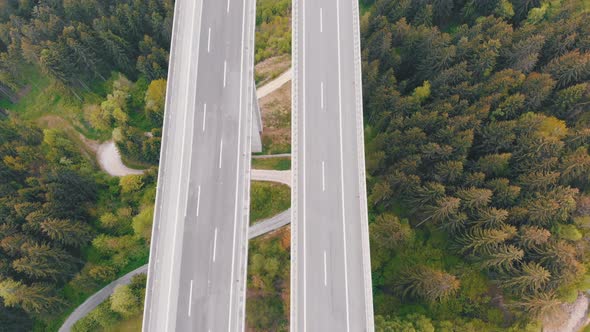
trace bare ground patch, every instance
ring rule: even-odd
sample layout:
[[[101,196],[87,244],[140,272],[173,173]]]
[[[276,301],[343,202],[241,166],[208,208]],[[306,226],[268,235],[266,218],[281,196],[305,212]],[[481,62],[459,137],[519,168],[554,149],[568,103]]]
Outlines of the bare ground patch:
[[[265,60],[255,65],[255,78],[257,86],[261,86],[267,83],[280,75],[288,69],[291,65],[291,59],[290,55],[282,55],[280,56],[272,57]]]
[[[264,128],[262,137],[263,145],[263,151],[268,154],[286,153],[290,152],[291,146],[291,83],[289,82],[259,101],[262,114]]]

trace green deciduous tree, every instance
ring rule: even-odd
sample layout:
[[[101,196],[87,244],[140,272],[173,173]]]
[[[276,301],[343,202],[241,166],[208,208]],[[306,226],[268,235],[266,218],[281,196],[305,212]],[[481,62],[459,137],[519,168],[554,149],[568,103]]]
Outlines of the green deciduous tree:
[[[134,294],[128,285],[118,285],[113,292],[110,298],[111,304],[111,309],[125,317],[130,317],[140,312],[141,310],[141,302],[139,298]]]
[[[145,108],[147,117],[151,119],[154,124],[158,125],[162,123],[164,115],[164,110],[166,98],[166,92],[167,84],[166,80],[162,79],[158,79],[151,82],[146,92],[145,99]]]
[[[154,212],[154,206],[148,206],[144,208],[139,214],[133,218],[132,224],[135,234],[143,238],[149,243],[151,238],[152,227]]]

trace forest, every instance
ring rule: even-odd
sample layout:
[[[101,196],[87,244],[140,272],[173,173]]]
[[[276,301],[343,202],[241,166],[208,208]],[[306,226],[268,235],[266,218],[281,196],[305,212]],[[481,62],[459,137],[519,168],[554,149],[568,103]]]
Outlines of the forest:
[[[173,1],[20,0],[0,0],[0,323],[0,331],[56,331],[69,312],[97,290],[118,277],[146,263],[148,257],[157,171],[153,168],[141,175],[112,178],[99,171],[96,160],[79,137],[82,133],[94,139],[114,139],[125,160],[145,168],[157,164],[163,111],[173,10]],[[40,129],[39,124],[45,114],[69,124]],[[137,298],[136,311],[144,297],[138,293],[142,282],[138,281],[133,297],[120,296],[125,299]],[[110,317],[124,316],[128,308],[115,305]]]
[[[50,79],[54,89],[59,90],[59,97],[69,97],[79,104],[81,109],[80,126],[102,139],[113,137],[128,163],[145,167],[157,164],[158,160],[169,52],[174,6],[173,0],[140,0],[118,1],[74,0],[50,0],[36,1],[0,0],[0,96],[15,103],[19,98],[20,93],[31,85],[31,68],[35,68],[43,76]],[[103,86],[109,87],[105,93]],[[94,96],[98,90],[100,97]]]
[[[590,142],[590,5],[587,0],[362,0],[361,26],[366,148],[376,331],[538,331],[544,319],[558,317],[562,303],[572,303],[582,291],[590,289],[589,259],[590,219],[590,157],[587,150]],[[107,282],[147,262],[155,187],[155,168],[143,175],[112,179],[97,171],[95,162],[66,131],[41,128],[18,117],[26,114],[0,108],[0,331],[53,330],[66,313]],[[34,75],[49,79],[57,101],[40,112],[52,112],[64,99],[74,107],[81,130],[101,139],[114,139],[127,162],[144,166],[157,165],[173,10],[173,0],[0,0],[0,100],[18,104],[27,88],[35,90]],[[258,276],[248,280],[256,299],[248,308],[250,325],[286,327],[287,309],[277,303],[285,300],[286,236],[267,244],[253,243],[259,253],[249,267]],[[289,52],[288,1],[265,2],[259,7],[256,56],[258,61]],[[143,282],[138,279],[130,288],[124,288],[78,327],[82,329],[139,312]]]
[[[168,52],[172,28],[174,5],[173,0],[127,0],[123,1],[105,0],[44,0],[40,1],[24,0],[1,0],[0,8],[0,83],[4,94],[14,93],[26,80],[21,69],[24,63],[36,65],[47,75],[67,86],[87,89],[91,81],[104,79],[113,71],[122,73],[134,80],[141,74],[150,81],[166,77],[168,65]]]
[[[118,276],[146,263],[148,257],[155,192],[155,171],[150,171],[142,176],[128,176],[120,179],[107,177],[104,173],[97,172],[93,160],[82,154],[78,145],[67,137],[63,131],[51,129],[41,130],[17,119],[3,118],[0,123],[0,318],[2,331],[56,330],[64,315],[88,296]]]
[[[540,321],[556,317],[562,303],[574,302],[580,292],[590,288],[588,266],[590,227],[589,205],[590,157],[588,153],[590,134],[588,106],[590,102],[590,8],[587,1],[492,0],[488,1],[458,0],[378,0],[363,2],[367,10],[361,22],[367,166],[371,220],[370,229],[375,311],[378,331],[444,331],[539,330]]]

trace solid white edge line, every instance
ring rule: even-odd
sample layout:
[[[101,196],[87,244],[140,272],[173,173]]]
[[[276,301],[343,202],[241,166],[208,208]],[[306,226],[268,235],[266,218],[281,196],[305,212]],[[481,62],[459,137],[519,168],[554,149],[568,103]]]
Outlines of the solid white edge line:
[[[363,107],[362,78],[360,28],[359,20],[360,16],[359,4],[357,0],[352,0],[353,13],[354,63],[354,67],[357,84],[355,84],[357,110],[356,114],[357,124],[357,134],[358,160],[360,173],[359,176],[359,195],[361,198],[361,236],[363,256],[363,263],[365,290],[365,303],[366,331],[375,331],[374,322],[373,299],[372,289],[371,270],[370,249],[366,185],[366,178],[364,146],[364,130]]]
[[[150,254],[148,260],[148,276],[146,282],[146,286],[145,303],[143,312],[142,327],[142,332],[147,332],[151,324],[152,310],[151,302],[157,278],[157,276],[152,283],[151,279],[154,278],[155,269],[150,262],[157,256],[159,240],[159,233],[156,229],[160,230],[160,217],[161,213],[162,197],[160,193],[163,189],[162,181],[163,177],[162,172],[158,172],[158,178],[155,202],[156,207],[154,212],[154,216],[152,228],[152,244],[150,247]],[[165,109],[168,113],[168,117],[164,117],[163,123],[162,136],[167,138],[168,132],[167,128],[170,124],[169,119],[171,115],[170,106],[171,95],[170,93],[173,80],[167,79],[167,89]],[[178,26],[178,13],[180,10],[180,1],[177,1],[174,8],[174,12],[170,53],[170,60],[172,59],[172,54],[176,54],[175,50]],[[160,162],[161,166],[165,166],[165,164],[168,140],[162,141],[162,147],[160,151]],[[168,76],[175,71],[174,61],[169,60],[168,71]],[[158,202],[160,206],[158,209]]]
[[[234,282],[236,236],[237,230],[236,231],[238,220],[238,203],[239,181],[240,157],[241,135],[243,103],[243,95],[244,53],[245,26],[246,20],[246,4],[243,5],[242,24],[241,56],[240,67],[240,98],[238,124],[238,140],[236,176],[235,204],[234,225],[233,235],[231,272],[230,285],[228,325],[228,332],[232,332],[232,305]]]
[[[299,179],[298,181],[299,161],[299,144],[298,140],[299,132],[299,118],[298,114],[299,106],[299,76],[300,74],[298,66],[299,60],[299,0],[292,0],[292,20],[291,24],[292,38],[292,48],[291,69],[292,67],[291,102],[292,111],[291,114],[291,128],[292,133],[291,138],[292,149],[291,194],[291,235],[290,233],[291,242],[290,255],[291,253],[290,268],[290,284],[291,288],[290,305],[290,331],[299,331],[298,327],[299,323],[298,312],[298,288],[299,272],[298,267],[299,263],[298,252],[299,248],[298,241],[299,234],[298,229],[299,228],[298,213],[299,206],[298,195]]]
[[[305,0],[302,0],[302,13],[303,11],[302,20],[302,76],[303,88],[301,92],[302,94],[302,155],[303,153],[302,162],[302,193],[303,197],[302,208],[302,229],[303,247],[302,246],[303,271],[303,331],[307,331],[307,308],[306,304],[307,292],[307,287],[306,283],[307,279],[306,268],[307,263],[306,254],[306,200],[305,202],[306,185],[305,181],[306,177],[306,162],[305,158],[306,138],[305,114],[306,110],[306,100],[305,81],[306,77],[305,68],[305,35],[306,31],[305,16]]]
[[[218,230],[219,229],[215,228],[214,235],[213,252],[212,257],[212,261],[215,262],[216,260],[216,252],[217,238]]]
[[[252,135],[246,135],[245,148],[245,156],[249,156],[243,159],[245,169],[244,184],[244,198],[242,231],[245,236],[242,242],[242,248],[243,252],[241,257],[246,259],[240,261],[240,267],[242,274],[241,295],[237,295],[240,300],[239,306],[241,310],[238,316],[238,321],[236,324],[236,331],[244,331],[246,316],[245,312],[246,308],[246,295],[247,288],[246,284],[247,278],[247,266],[249,230],[250,194],[250,181],[252,146]],[[256,24],[252,19],[256,17],[256,1],[250,1],[249,15],[248,13],[250,30],[248,34],[249,38],[245,49],[247,53],[250,68],[247,80],[248,84],[247,95],[248,104],[253,107],[247,114],[246,128],[250,128],[248,132],[250,133],[254,125],[253,121],[254,103],[256,94],[254,84],[254,48],[255,44],[254,40]]]
[[[341,192],[342,202],[342,214],[344,261],[344,267],[345,271],[344,275],[345,283],[346,316],[347,332],[350,332],[350,317],[349,306],[348,273],[347,260],[348,262],[347,252],[346,229],[345,203],[344,188],[344,171],[343,148],[343,139],[342,116],[342,84],[341,51],[340,26],[340,11],[339,0],[336,0],[337,16],[337,34],[338,56],[338,82],[339,104],[339,122],[340,144],[341,172],[341,184],[342,188]]]
[[[188,313],[188,317],[192,316],[191,315],[192,304],[193,286],[193,280],[191,280],[190,283],[189,298]]]
[[[183,177],[185,149],[186,135],[187,123],[188,125],[187,116],[189,113],[188,108],[189,108],[188,104],[191,84],[190,83],[190,75],[193,65],[193,61],[189,61],[188,75],[189,75],[188,83],[186,89],[186,94],[185,113],[181,149],[181,160],[180,173],[178,188],[177,205],[175,222],[174,224],[172,253],[170,261],[171,265],[169,278],[170,282],[168,294],[167,313],[165,326],[168,331],[170,323],[170,311],[172,300],[173,277],[174,273],[174,258],[176,253],[179,218],[178,214],[180,210],[181,199],[180,199]],[[194,29],[197,3],[195,1],[192,10],[192,19],[193,31]],[[193,48],[193,43],[195,38],[190,38],[189,47],[189,51],[192,52]],[[196,83],[196,75],[195,77],[195,85]]]

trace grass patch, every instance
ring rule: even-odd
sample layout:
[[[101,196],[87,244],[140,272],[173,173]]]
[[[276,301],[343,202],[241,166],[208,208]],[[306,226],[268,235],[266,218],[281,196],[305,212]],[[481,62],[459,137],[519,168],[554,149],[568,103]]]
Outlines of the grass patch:
[[[290,227],[284,227],[276,232],[250,241],[246,309],[247,331],[289,331],[289,312],[290,290],[289,283]]]
[[[149,164],[141,162],[142,161],[133,160],[129,158],[121,153],[120,152],[122,162],[126,167],[137,170],[145,170],[153,166]]]
[[[257,63],[271,57],[291,53],[291,0],[258,0],[257,3],[256,24],[257,22],[256,32],[255,59]]]
[[[291,84],[286,84],[260,100],[260,106],[264,125],[264,129],[262,134],[263,154],[274,154],[289,153],[291,150]]]
[[[58,331],[70,314],[91,296],[110,283],[111,282],[103,282],[98,287],[91,289],[86,289],[82,290],[74,287],[69,283],[61,290],[62,295],[65,297],[69,304],[69,307],[65,310],[57,317],[46,324],[39,321],[37,321],[33,331],[43,332],[50,331]],[[118,274],[115,280],[140,267],[148,263],[149,248],[147,248],[146,255],[135,260],[130,261]],[[93,262],[92,249],[89,252],[89,258],[87,262]]]
[[[113,78],[105,81],[98,81],[90,83],[89,90],[81,91],[72,91],[54,82],[49,78],[41,73],[39,69],[33,66],[23,66],[22,71],[24,76],[28,78],[25,90],[22,91],[23,95],[15,105],[5,100],[0,100],[0,107],[7,109],[23,120],[36,121],[41,118],[48,115],[56,115],[66,120],[78,131],[88,138],[96,140],[105,140],[109,138],[110,132],[106,133],[97,131],[90,127],[88,123],[84,120],[83,108],[84,104],[99,103],[104,97],[109,88],[112,84]]]
[[[141,315],[137,315],[139,316],[136,316],[120,322],[113,326],[109,328],[104,330],[106,332],[140,332],[142,329],[142,322],[143,316]]]
[[[257,87],[260,87],[278,77],[283,73],[290,68],[291,64],[291,59],[290,55],[283,55],[279,56],[275,56],[265,60],[259,63],[255,66],[255,82]]]
[[[365,13],[369,12],[373,5],[362,2],[364,1],[359,1],[359,6],[360,16],[364,15]]]
[[[254,181],[251,186],[251,196],[250,223],[253,224],[264,219],[266,219],[278,214],[290,208],[291,196],[290,188],[286,185],[269,182],[260,182]]]
[[[291,167],[291,159],[288,157],[281,157],[279,158],[270,158],[256,159],[252,159],[252,169],[271,170],[289,170]]]

